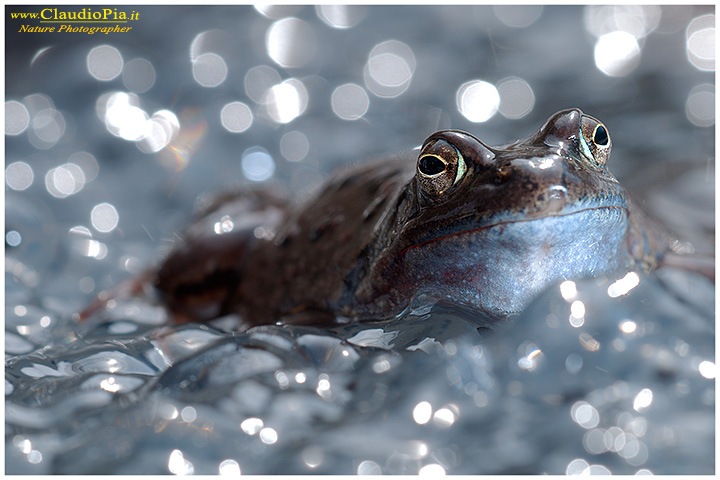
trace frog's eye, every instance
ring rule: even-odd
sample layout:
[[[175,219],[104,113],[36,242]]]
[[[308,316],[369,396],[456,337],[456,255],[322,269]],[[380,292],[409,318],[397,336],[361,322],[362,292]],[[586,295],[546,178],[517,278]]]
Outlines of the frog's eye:
[[[610,154],[612,144],[607,130],[605,126],[593,117],[587,115],[583,115],[581,120],[580,131],[580,144],[582,155],[589,161],[600,166],[604,166]]]
[[[465,175],[467,167],[462,155],[456,147],[444,140],[438,139],[424,147],[418,159],[417,166],[417,178],[422,189],[426,193],[433,196],[439,196],[461,180]]]

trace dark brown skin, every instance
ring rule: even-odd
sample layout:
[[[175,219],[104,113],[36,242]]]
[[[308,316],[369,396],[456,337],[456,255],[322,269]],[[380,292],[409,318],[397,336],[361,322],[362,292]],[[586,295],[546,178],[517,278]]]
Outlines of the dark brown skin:
[[[667,250],[667,243],[632,205],[625,192],[605,166],[612,145],[606,129],[599,121],[575,109],[557,112],[533,136],[506,146],[490,147],[468,133],[450,130],[434,133],[425,142],[416,161],[409,154],[348,170],[333,178],[314,199],[294,209],[289,202],[262,192],[248,192],[220,201],[188,229],[183,239],[160,266],[135,284],[153,284],[177,321],[206,321],[235,312],[249,325],[272,323],[332,323],[339,314],[352,319],[385,318],[400,313],[418,292],[501,317],[521,310],[540,290],[562,279],[595,275],[623,268],[653,269]]]

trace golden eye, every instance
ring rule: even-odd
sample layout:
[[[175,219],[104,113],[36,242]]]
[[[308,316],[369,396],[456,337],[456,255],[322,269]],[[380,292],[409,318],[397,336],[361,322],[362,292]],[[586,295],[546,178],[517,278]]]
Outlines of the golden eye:
[[[596,119],[587,115],[582,116],[580,128],[580,145],[582,155],[590,162],[599,166],[604,166],[609,158],[612,144],[609,134],[605,126]]]
[[[467,168],[462,155],[455,146],[444,140],[438,139],[424,147],[418,159],[416,177],[423,191],[431,196],[439,196],[461,180],[465,175]]]

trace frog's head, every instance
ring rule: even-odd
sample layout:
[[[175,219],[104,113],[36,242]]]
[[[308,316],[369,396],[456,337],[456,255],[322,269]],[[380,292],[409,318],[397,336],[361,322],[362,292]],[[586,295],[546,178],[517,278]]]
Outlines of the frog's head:
[[[416,211],[421,216],[439,216],[445,223],[447,216],[442,210],[452,210],[454,219],[467,218],[478,226],[490,221],[515,221],[569,213],[603,203],[623,203],[623,191],[606,166],[612,144],[606,127],[600,122],[576,109],[557,112],[535,134],[524,140],[500,147],[489,147],[471,134],[455,130],[440,131],[430,136],[424,143],[418,158],[415,179],[418,207]]]
[[[557,112],[536,132],[527,139],[499,147],[490,147],[471,134],[455,130],[440,131],[430,136],[419,151],[415,176],[401,200],[385,253],[375,264],[375,272],[384,278],[389,288],[445,290],[445,295],[494,312],[516,311],[544,286],[561,279],[598,273],[616,268],[624,251],[624,236],[627,229],[628,208],[625,191],[605,166],[612,148],[608,129],[600,122],[576,109]]]

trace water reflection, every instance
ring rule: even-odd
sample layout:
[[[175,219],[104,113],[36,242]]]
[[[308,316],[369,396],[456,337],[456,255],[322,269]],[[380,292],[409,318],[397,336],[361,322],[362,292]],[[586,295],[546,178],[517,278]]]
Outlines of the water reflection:
[[[141,58],[137,58],[130,61],[123,67],[122,76],[123,84],[126,89],[135,93],[146,93],[155,83],[156,77],[156,73],[152,63],[145,59]]]
[[[240,466],[237,461],[231,459],[227,459],[222,461],[219,465],[218,469],[220,475],[235,476],[241,475],[241,471]]]
[[[60,139],[64,133],[66,125],[64,117],[60,112],[51,108],[47,108],[38,112],[31,117],[31,121],[28,138],[33,146],[39,149],[49,149],[55,145]]]
[[[621,31],[638,38],[645,37],[657,28],[660,22],[661,14],[661,7],[654,5],[616,5],[608,6],[593,5],[585,7],[584,18],[586,29],[597,38],[612,32]]]
[[[109,45],[102,45],[92,49],[87,56],[87,67],[90,74],[99,81],[109,81],[115,79],[122,72],[123,66],[123,58],[119,51],[115,48]]]
[[[498,82],[497,89],[500,100],[498,108],[501,114],[507,118],[516,119],[522,118],[532,111],[535,103],[535,96],[531,87],[527,81],[517,77],[509,77]]]
[[[251,147],[244,152],[241,159],[242,173],[250,180],[258,182],[268,180],[273,174],[275,170],[275,163],[271,155],[264,149],[260,147]]]
[[[197,83],[204,87],[210,88],[219,86],[226,80],[228,72],[228,68],[223,58],[215,53],[204,53],[196,58],[192,64],[193,77]]]
[[[715,87],[711,84],[706,83],[697,86],[692,89],[689,94],[686,103],[686,117],[695,125],[701,127],[708,127],[714,125],[715,121]]]
[[[498,19],[506,25],[518,28],[523,28],[530,25],[540,18],[543,11],[543,5],[493,5],[493,10]]]
[[[345,29],[353,27],[362,21],[366,13],[366,7],[361,5],[317,5],[315,8],[319,18],[328,25],[334,28]]]
[[[90,219],[91,218],[91,225],[99,232],[104,233],[110,232],[116,228],[119,222],[119,216],[116,208],[112,205],[108,203],[101,203],[92,208]]]
[[[5,172],[6,178],[6,183],[11,189],[19,191],[25,190],[32,185],[34,178],[34,174],[31,166],[25,162],[21,161],[15,162],[8,165]]]
[[[432,407],[430,403],[426,401],[422,401],[415,406],[412,412],[413,420],[419,425],[423,425],[428,423],[432,417]]]
[[[265,65],[260,65],[249,69],[244,78],[244,85],[246,94],[256,103],[263,103],[266,99],[267,91],[273,86],[281,82],[281,78],[278,72],[274,69]]]
[[[604,73],[610,76],[623,76],[627,75],[635,69],[639,63],[641,50],[635,36],[623,31],[614,31],[603,35],[597,40],[594,50],[594,57],[597,68]]]
[[[364,77],[367,88],[376,95],[380,97],[397,97],[408,89],[416,67],[416,60],[411,48],[405,43],[395,40],[390,40],[376,45],[370,53],[364,71]]]
[[[171,453],[168,460],[168,469],[170,473],[177,475],[192,475],[194,472],[194,468],[192,463],[185,459],[182,451],[178,449],[174,449]]]
[[[297,14],[301,10],[302,6],[298,5],[266,5],[258,4],[253,7],[265,17],[273,19],[279,19],[285,17],[291,16]]]
[[[716,45],[715,34],[715,14],[709,14],[694,18],[687,27],[686,34],[687,55],[689,60],[693,66],[700,70],[707,71],[715,71],[715,49]]]
[[[268,114],[273,120],[279,123],[289,123],[299,116],[304,113],[308,105],[308,95],[304,85],[300,80],[294,78],[290,78],[270,88],[264,100]]]
[[[332,109],[336,115],[345,120],[356,120],[360,118],[367,112],[369,105],[369,99],[367,94],[363,88],[355,84],[347,84],[337,87],[333,92],[331,98]]]
[[[469,121],[478,123],[486,121],[493,117],[498,110],[500,105],[500,96],[496,87],[490,83],[480,80],[475,80],[465,83],[457,90],[456,99],[458,109]]]
[[[253,120],[253,116],[252,112],[248,106],[241,102],[232,102],[227,104],[222,108],[220,116],[222,125],[230,132],[235,133],[241,133],[247,130],[252,124]]]
[[[18,135],[24,132],[28,127],[30,118],[29,113],[26,108],[21,102],[13,101],[7,101],[5,104],[5,131],[6,135]]]
[[[306,136],[302,132],[296,131],[290,131],[283,135],[280,141],[280,149],[281,153],[287,160],[295,162],[300,161],[306,157],[309,151],[309,142]]]
[[[266,34],[266,38],[267,52],[270,58],[279,65],[285,67],[299,67],[308,63],[314,56],[317,48],[316,43],[315,30],[302,20],[295,18],[284,18],[273,23],[269,28]]]

